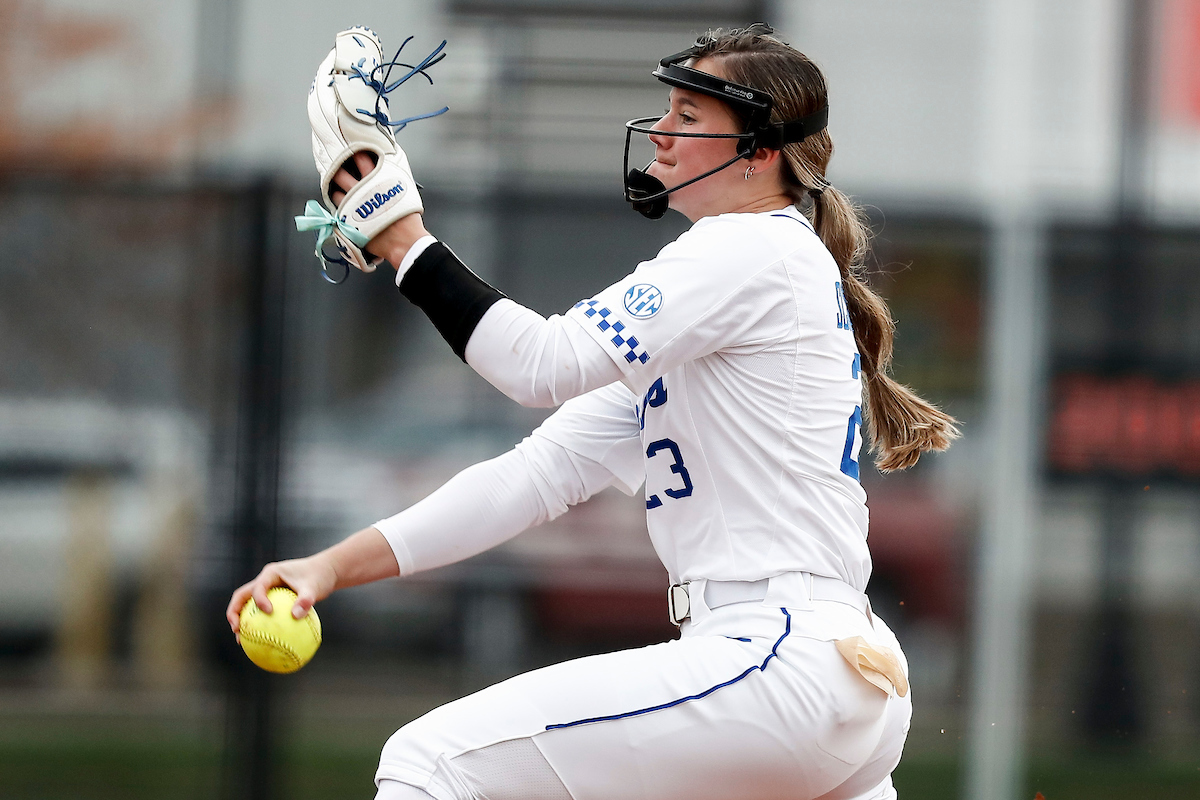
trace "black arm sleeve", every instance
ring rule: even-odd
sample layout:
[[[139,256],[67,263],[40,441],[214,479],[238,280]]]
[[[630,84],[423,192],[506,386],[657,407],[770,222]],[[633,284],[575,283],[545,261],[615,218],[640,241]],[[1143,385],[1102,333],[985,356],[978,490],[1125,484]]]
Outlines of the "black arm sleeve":
[[[459,358],[465,361],[465,349],[472,333],[482,317],[493,304],[506,296],[480,278],[462,263],[450,248],[439,241],[428,247],[413,263],[402,279],[399,288],[401,294],[423,311]]]

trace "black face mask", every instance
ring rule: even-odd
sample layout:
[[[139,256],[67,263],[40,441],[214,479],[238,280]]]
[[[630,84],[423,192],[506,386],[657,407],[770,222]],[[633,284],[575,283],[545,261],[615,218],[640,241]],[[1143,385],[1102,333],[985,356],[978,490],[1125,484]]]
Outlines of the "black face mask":
[[[783,123],[769,123],[769,117],[775,101],[768,93],[684,66],[682,62],[699,55],[699,47],[693,47],[662,60],[652,75],[668,85],[697,92],[727,102],[746,122],[746,133],[735,134],[665,132],[653,130],[651,126],[661,118],[652,116],[634,119],[626,123],[626,137],[623,166],[625,199],[640,213],[651,219],[662,218],[668,207],[668,195],[720,171],[740,160],[750,158],[760,148],[780,149],[785,144],[799,141],[826,128],[828,117],[828,106],[803,117]],[[668,189],[662,182],[642,169],[629,169],[629,156],[631,138],[634,133],[685,138],[728,138],[737,140],[737,154],[727,162],[705,173]]]
[[[659,219],[663,217],[668,209],[669,202],[665,185],[659,180],[650,175],[646,171],[637,169],[627,170],[625,176],[625,199],[632,204],[633,209],[650,219]]]

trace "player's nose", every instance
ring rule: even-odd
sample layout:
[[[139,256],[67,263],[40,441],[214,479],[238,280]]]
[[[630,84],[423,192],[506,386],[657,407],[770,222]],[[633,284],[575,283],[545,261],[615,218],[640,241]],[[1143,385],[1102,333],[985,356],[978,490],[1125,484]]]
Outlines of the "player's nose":
[[[667,148],[672,137],[664,135],[651,133],[647,136],[653,144],[658,148]],[[667,124],[667,115],[664,115],[650,128],[655,131],[664,131],[668,129]]]

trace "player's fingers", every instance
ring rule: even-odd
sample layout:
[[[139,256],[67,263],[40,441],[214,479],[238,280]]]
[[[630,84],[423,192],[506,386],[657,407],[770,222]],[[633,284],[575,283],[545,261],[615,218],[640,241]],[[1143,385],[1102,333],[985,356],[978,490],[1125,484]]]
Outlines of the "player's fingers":
[[[357,183],[357,179],[353,176],[343,167],[336,172],[332,182],[343,190],[347,192]]]
[[[242,610],[251,597],[254,585],[254,582],[249,582],[241,586],[232,594],[230,602],[227,608],[227,618],[236,633],[240,627],[240,614]]]
[[[260,584],[256,584],[254,591],[252,595],[255,603],[259,610],[266,614],[273,614],[273,606],[267,597],[267,587]]]
[[[344,167],[336,172],[333,179],[333,186],[342,187],[339,189],[331,188],[330,197],[335,205],[339,206],[349,190],[354,186],[357,181]]]
[[[308,614],[314,604],[314,598],[310,592],[299,594],[292,610],[292,614],[295,619],[302,619]]]
[[[368,175],[375,167],[375,162],[371,153],[364,151],[359,151],[354,154],[354,161],[360,175],[364,177]]]
[[[240,627],[240,613],[246,602],[251,597],[251,584],[245,584],[233,592],[229,605],[227,607],[226,615],[232,631],[236,634]]]
[[[260,610],[267,614],[273,613],[273,607],[267,596],[267,590],[279,584],[278,576],[269,566],[264,569],[253,583],[252,597]]]

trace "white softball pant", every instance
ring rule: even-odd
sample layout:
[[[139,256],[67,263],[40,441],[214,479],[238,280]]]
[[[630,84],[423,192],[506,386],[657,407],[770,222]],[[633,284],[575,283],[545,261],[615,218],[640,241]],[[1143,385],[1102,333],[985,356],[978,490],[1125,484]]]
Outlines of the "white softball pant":
[[[908,672],[895,636],[878,617],[840,602],[805,598],[792,581],[783,606],[773,580],[766,600],[706,609],[700,592],[693,592],[692,619],[684,623],[678,640],[639,649],[583,658],[523,674],[434,710],[400,729],[384,746],[377,775],[378,800],[408,800],[426,795],[442,800],[881,800],[896,797],[889,776],[899,760],[911,718],[911,697],[885,693],[852,669],[835,647],[834,640],[856,636],[892,649]]]

